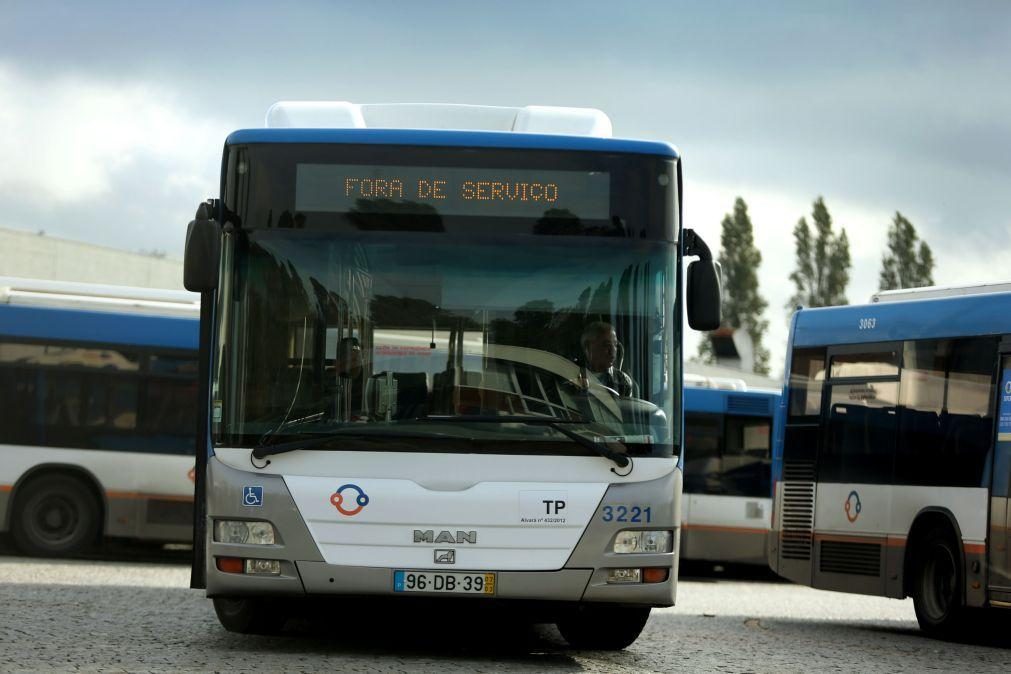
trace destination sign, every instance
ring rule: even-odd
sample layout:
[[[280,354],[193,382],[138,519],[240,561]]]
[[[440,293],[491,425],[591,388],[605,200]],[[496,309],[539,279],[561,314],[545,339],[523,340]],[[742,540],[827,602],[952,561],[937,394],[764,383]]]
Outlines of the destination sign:
[[[362,165],[298,164],[296,175],[296,210],[308,212],[329,212],[410,213],[416,206],[419,212],[433,212],[443,215],[539,218],[552,210],[557,217],[568,215],[590,220],[610,219],[610,175],[605,172],[563,171],[443,167],[413,167]]]

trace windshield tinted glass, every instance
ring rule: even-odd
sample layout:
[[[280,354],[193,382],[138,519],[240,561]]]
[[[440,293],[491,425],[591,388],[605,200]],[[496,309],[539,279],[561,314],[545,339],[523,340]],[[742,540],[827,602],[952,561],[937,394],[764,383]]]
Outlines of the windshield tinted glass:
[[[675,245],[661,241],[583,237],[455,235],[409,232],[340,232],[270,229],[228,234],[225,247],[226,280],[222,288],[220,346],[214,398],[215,431],[218,444],[252,446],[335,432],[417,436],[408,446],[424,451],[586,454],[586,450],[548,426],[487,422],[490,415],[553,417],[588,437],[619,442],[636,455],[671,455],[678,424],[674,424],[674,349]],[[431,417],[481,416],[481,423],[441,423]],[[390,441],[390,448],[403,449],[406,443]],[[377,450],[375,441],[361,448]]]

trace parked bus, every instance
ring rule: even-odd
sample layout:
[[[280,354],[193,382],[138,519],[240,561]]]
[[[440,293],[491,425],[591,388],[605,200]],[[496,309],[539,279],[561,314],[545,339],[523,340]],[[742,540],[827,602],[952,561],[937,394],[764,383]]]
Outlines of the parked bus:
[[[196,385],[199,297],[190,293],[8,278],[0,278],[0,439],[0,531],[9,532],[17,549],[27,555],[58,556],[81,552],[105,536],[181,543],[191,538],[196,417]]]
[[[684,396],[684,443],[686,455],[682,517],[681,559],[767,566],[766,538],[769,530],[772,507],[771,472],[771,452],[774,414],[779,405],[780,393],[772,390],[749,389],[743,381],[720,381],[702,377],[689,378],[686,374]]]
[[[681,486],[681,311],[685,291],[690,325],[712,328],[719,323],[719,285],[709,251],[693,231],[680,228],[680,157],[667,143],[610,139],[610,121],[599,110],[281,102],[268,112],[268,128],[235,132],[225,141],[221,198],[202,205],[187,234],[186,286],[203,293],[201,356],[208,373],[202,405],[207,441],[197,463],[198,512],[193,587],[205,587],[223,627],[242,633],[280,630],[294,598],[322,595],[486,599],[548,612],[570,643],[620,649],[636,639],[652,607],[674,604]],[[684,292],[679,282],[682,255],[695,255]]]
[[[780,412],[785,419],[785,435],[774,447],[775,514],[774,535],[770,536],[770,563],[776,572],[791,580],[819,588],[900,598],[912,596],[920,628],[932,634],[948,634],[964,626],[966,614],[980,607],[1011,607],[1011,576],[1009,572],[1008,484],[1011,470],[1011,338],[1011,292],[963,294],[963,289],[926,289],[879,296],[872,304],[798,311],[793,319],[787,360],[788,400]]]

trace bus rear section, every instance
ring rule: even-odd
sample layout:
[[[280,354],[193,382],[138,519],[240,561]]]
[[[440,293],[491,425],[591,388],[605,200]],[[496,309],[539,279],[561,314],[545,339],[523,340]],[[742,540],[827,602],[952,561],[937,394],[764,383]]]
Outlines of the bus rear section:
[[[197,295],[183,292],[10,278],[0,279],[0,405],[5,413],[0,429],[0,531],[10,532],[15,547],[24,554],[46,556],[73,555],[111,537],[166,542],[188,542],[192,535],[194,469],[193,452],[197,412]]]
[[[191,227],[186,261],[191,286],[213,301],[205,472],[204,564],[194,569],[194,586],[205,586],[224,627],[239,632],[277,631],[286,617],[276,601],[323,596],[449,599],[539,605],[574,644],[621,649],[637,637],[652,606],[670,606],[675,597],[681,483],[680,410],[679,162],[673,148],[665,144],[598,137],[611,126],[596,110],[446,108],[455,125],[476,122],[471,131],[368,128],[370,121],[417,123],[417,107],[338,105],[323,106],[335,128],[299,128],[300,105],[269,115],[285,127],[235,132],[226,142],[222,198],[202,208]],[[718,312],[718,283],[705,245],[694,237],[684,251],[704,258],[693,288]],[[423,119],[431,121],[441,110],[425,108]]]
[[[781,396],[777,391],[749,389],[743,382],[736,383],[733,389],[719,388],[720,383],[702,379],[699,384],[689,385],[686,378],[684,401],[686,455],[682,517],[681,556],[686,560],[767,566],[766,540],[772,513],[771,456],[774,416]]]
[[[770,537],[770,565],[783,577],[818,588],[901,598],[912,595],[921,628],[933,634],[949,634],[964,628],[968,609],[1011,607],[1007,551],[1009,448],[1004,420],[1007,394],[1011,295],[1004,293],[937,292],[927,288],[924,300],[909,290],[906,297],[868,305],[798,311],[793,322],[788,359],[788,399],[784,407],[785,433],[774,452],[775,507],[774,535]]]

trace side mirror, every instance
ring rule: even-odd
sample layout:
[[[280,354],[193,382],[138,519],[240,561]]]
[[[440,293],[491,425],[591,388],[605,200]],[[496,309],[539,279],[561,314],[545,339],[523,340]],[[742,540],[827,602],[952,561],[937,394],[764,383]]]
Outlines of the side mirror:
[[[684,229],[683,256],[698,256],[699,260],[691,262],[688,267],[685,293],[689,326],[695,330],[710,331],[719,328],[721,323],[721,309],[722,295],[719,276],[716,264],[712,259],[711,253],[706,243],[694,230]]]
[[[184,287],[191,292],[208,292],[217,289],[220,251],[221,229],[218,223],[211,218],[209,204],[203,203],[198,207],[195,219],[189,223],[187,232],[184,261]]]
[[[690,263],[688,270],[686,292],[688,321],[691,328],[702,331],[710,331],[719,328],[721,324],[721,288],[715,264],[711,261],[698,260]]]

